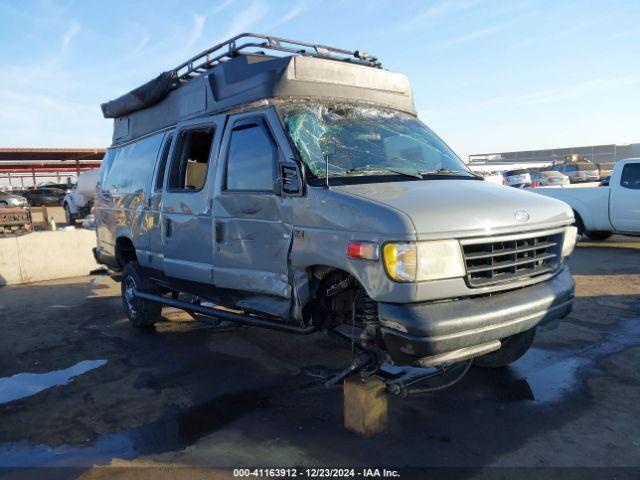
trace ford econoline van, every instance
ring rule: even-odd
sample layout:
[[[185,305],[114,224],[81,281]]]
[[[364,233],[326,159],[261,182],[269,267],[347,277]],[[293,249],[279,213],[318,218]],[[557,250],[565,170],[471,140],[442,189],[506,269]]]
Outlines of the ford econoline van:
[[[574,248],[576,233],[572,209],[560,201],[487,182],[475,175],[439,137],[417,118],[407,77],[382,69],[378,59],[365,53],[245,33],[213,47],[120,98],[102,105],[105,117],[114,119],[113,143],[102,162],[95,204],[98,261],[121,273],[123,308],[134,327],[149,327],[159,320],[163,305],[180,308],[215,322],[223,320],[296,334],[328,331],[346,340],[360,354],[344,375],[365,368],[371,372],[383,365],[438,368],[475,361],[480,366],[500,367],[519,359],[531,345],[537,326],[565,317],[571,310],[575,285],[565,261]]]

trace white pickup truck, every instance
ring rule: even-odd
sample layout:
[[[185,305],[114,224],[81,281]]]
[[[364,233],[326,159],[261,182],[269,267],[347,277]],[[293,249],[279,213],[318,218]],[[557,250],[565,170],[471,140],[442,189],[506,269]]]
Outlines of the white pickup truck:
[[[602,186],[582,188],[537,188],[533,191],[537,193],[563,201],[570,205],[574,212],[579,233],[583,234],[593,240],[604,240],[614,233],[633,235],[640,235],[640,157],[617,161],[607,186]]]

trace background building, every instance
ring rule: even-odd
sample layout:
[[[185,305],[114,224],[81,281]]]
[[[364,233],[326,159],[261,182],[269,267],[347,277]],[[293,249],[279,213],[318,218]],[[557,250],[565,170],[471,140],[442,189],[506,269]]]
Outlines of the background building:
[[[596,164],[612,164],[617,160],[634,157],[640,157],[640,143],[622,145],[601,145],[538,150],[477,154],[469,155],[468,164],[473,170],[484,171],[498,171],[516,168],[530,168],[541,167],[569,161],[587,160]]]
[[[46,183],[75,183],[77,175],[81,171],[99,168],[102,159],[106,150],[102,148],[0,148],[0,188],[23,188]]]

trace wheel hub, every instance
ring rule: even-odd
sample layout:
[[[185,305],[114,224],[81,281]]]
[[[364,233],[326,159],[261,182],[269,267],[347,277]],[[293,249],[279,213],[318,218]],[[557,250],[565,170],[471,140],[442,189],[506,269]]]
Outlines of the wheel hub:
[[[124,289],[124,299],[128,310],[134,317],[137,313],[136,298],[135,293],[137,286],[134,277],[128,276],[125,282]]]

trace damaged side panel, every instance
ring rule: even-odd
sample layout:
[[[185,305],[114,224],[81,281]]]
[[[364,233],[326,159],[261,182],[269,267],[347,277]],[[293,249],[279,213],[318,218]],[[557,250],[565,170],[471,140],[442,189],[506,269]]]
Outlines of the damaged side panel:
[[[386,208],[333,189],[309,188],[305,197],[295,199],[297,207],[294,211],[294,231],[291,258],[292,268],[300,274],[315,266],[326,266],[345,271],[353,276],[365,288],[370,296],[379,301],[405,301],[415,295],[415,284],[393,284],[389,282],[381,262],[370,262],[347,258],[346,245],[351,241],[373,241],[381,245],[388,241],[415,240],[415,234],[406,232],[413,232],[413,225],[408,217],[402,213],[390,208]]]
[[[245,218],[216,216],[216,227],[219,236],[215,254],[214,275],[216,287],[240,290],[246,290],[250,284],[251,291],[287,297],[291,295],[287,269],[287,260],[290,238],[290,227],[273,218],[267,218],[269,210],[273,211],[273,205],[263,205],[263,208],[259,208]],[[244,202],[226,198],[222,203],[233,212],[235,207],[241,207]]]
[[[217,287],[239,290],[244,290],[291,299],[291,284],[289,276],[289,254],[292,236],[291,212],[292,204],[289,197],[277,195],[274,189],[277,179],[278,164],[290,154],[286,140],[282,136],[275,113],[272,109],[235,114],[229,117],[218,164],[218,172],[213,202],[215,219],[215,246],[214,279]]]

